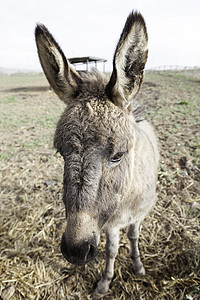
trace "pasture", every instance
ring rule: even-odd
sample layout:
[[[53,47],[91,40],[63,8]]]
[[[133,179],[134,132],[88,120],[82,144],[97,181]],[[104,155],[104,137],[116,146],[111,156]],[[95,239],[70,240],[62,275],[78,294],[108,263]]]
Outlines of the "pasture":
[[[99,258],[82,267],[73,266],[65,260],[60,251],[60,239],[65,227],[65,213],[62,201],[62,183],[63,163],[62,158],[53,147],[53,137],[56,123],[65,106],[49,88],[43,75],[37,74],[20,75],[0,76],[0,296],[4,300],[38,299],[36,300],[92,299],[91,295],[103,269],[105,256],[105,237],[102,233],[99,249]],[[115,265],[115,273],[109,293],[103,299],[146,299],[150,300],[163,299],[200,299],[200,293],[200,134],[200,81],[182,75],[165,73],[161,74],[154,72],[145,76],[144,83],[138,97],[146,107],[147,118],[152,121],[158,136],[161,155],[157,189],[158,195],[156,206],[142,224],[139,247],[147,275],[143,277],[136,277],[133,272],[129,252],[129,243],[126,235],[121,232],[120,246]]]

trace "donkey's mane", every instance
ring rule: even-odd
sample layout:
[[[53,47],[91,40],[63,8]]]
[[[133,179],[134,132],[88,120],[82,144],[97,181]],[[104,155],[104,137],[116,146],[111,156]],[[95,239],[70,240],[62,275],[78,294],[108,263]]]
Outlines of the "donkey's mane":
[[[136,123],[138,123],[146,119],[145,112],[145,107],[137,101],[133,101],[132,112],[134,116]]]
[[[82,96],[83,94],[85,100],[86,99],[88,100],[96,98],[99,100],[103,100],[105,101],[107,97],[106,98],[106,93],[105,91],[108,80],[105,74],[101,73],[97,70],[96,69],[92,69],[91,72],[83,71],[79,71],[79,73],[81,77],[82,82],[79,87],[79,95]]]

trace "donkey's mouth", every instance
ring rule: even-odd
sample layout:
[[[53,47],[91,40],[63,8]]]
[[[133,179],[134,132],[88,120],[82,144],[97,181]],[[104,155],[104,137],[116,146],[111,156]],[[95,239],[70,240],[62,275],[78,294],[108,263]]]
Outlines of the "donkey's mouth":
[[[65,259],[69,262],[76,265],[84,265],[86,264],[95,258],[98,253],[98,248],[95,240],[95,243],[94,244],[94,240],[88,241],[88,240],[75,247],[76,246],[69,246],[66,241],[65,235],[63,234],[60,247],[61,247],[61,251]]]

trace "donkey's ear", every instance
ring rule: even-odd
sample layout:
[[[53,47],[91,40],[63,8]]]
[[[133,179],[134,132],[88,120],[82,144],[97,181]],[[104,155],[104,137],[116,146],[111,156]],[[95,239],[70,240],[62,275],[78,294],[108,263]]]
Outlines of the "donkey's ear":
[[[36,45],[37,43],[38,53],[43,70],[51,86],[58,96],[62,100],[67,103],[74,97],[77,95],[78,89],[78,85],[81,81],[79,74],[75,71],[66,58],[63,52],[48,30],[44,25],[38,24],[35,31]]]
[[[148,39],[146,27],[145,22],[141,14],[136,12],[132,12],[128,17],[126,22],[115,52],[113,62],[113,72],[111,76],[110,80],[106,88],[106,92],[109,98],[118,106],[127,108],[131,102],[133,98],[139,90],[142,83],[143,77],[143,72],[147,58],[148,51],[147,46]]]

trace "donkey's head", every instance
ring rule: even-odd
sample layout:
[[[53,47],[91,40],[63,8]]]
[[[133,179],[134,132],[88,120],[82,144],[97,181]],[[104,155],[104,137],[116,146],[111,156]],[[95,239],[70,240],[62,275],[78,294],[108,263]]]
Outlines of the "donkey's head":
[[[130,184],[132,177],[132,169],[134,165],[135,121],[131,108],[133,98],[137,93],[143,80],[143,72],[147,57],[147,35],[145,23],[142,16],[136,12],[129,15],[119,41],[114,55],[112,76],[109,81],[104,75],[94,71],[88,73],[75,71],[50,33],[43,25],[38,25],[36,29],[36,39],[40,61],[48,81],[61,100],[65,102],[67,106],[58,123],[55,135],[54,144],[65,160],[64,173],[64,187],[63,200],[65,205],[67,221],[67,226],[61,242],[61,249],[64,256],[68,261],[78,264],[84,264],[91,260],[97,253],[98,243],[101,229],[108,220],[112,218],[116,209],[120,206],[121,200],[130,190]]]

